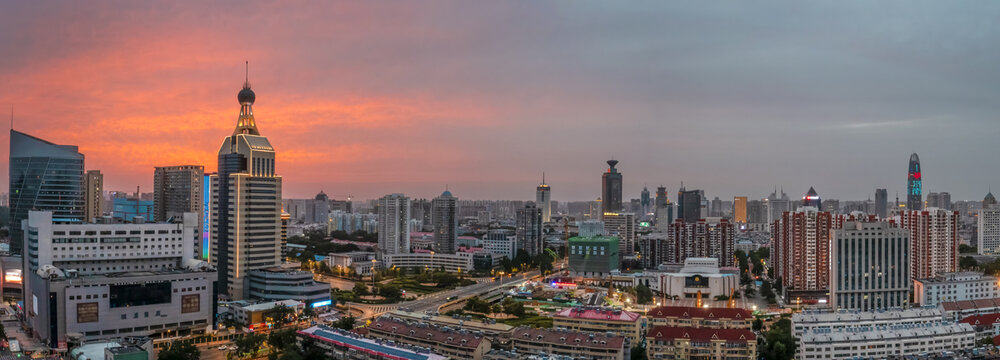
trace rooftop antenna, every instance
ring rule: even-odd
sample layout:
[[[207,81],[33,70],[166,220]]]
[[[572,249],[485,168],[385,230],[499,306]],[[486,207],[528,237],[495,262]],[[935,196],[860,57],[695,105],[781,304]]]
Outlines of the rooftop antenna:
[[[245,86],[248,87],[249,87],[248,73],[248,60],[246,60],[245,63]]]
[[[542,185],[546,184],[545,183],[545,172],[543,171]]]
[[[14,127],[14,117],[13,106],[11,103],[10,110],[10,127],[12,131]]]

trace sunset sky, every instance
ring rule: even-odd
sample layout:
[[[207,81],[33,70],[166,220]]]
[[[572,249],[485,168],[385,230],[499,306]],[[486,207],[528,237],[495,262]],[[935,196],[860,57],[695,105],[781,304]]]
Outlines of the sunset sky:
[[[600,176],[610,155],[621,161],[626,198],[637,198],[643,186],[667,185],[672,197],[680,185],[704,189],[709,197],[766,196],[775,184],[797,198],[813,185],[823,198],[867,199],[877,186],[888,188],[890,199],[903,190],[909,153],[918,152],[924,169],[925,191],[949,191],[954,199],[982,199],[991,184],[1000,189],[1000,45],[1000,2],[800,2],[426,1],[284,2],[9,1],[0,5],[0,107],[5,118],[13,105],[15,129],[58,143],[77,145],[86,156],[86,168],[104,171],[107,190],[151,191],[153,166],[202,164],[214,172],[220,141],[232,132],[240,108],[235,98],[244,79],[244,61],[250,61],[250,81],[258,97],[254,107],[258,128],[275,146],[286,197],[310,197],[322,189],[332,197],[365,199],[399,191],[415,197],[435,197],[447,186],[463,199],[531,199],[544,170],[556,201],[595,199],[600,193]]]

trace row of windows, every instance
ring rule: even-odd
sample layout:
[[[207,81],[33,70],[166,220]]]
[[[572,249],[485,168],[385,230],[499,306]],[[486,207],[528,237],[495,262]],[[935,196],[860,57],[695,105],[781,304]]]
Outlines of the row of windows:
[[[117,230],[113,232],[113,235],[133,235],[144,234],[148,235],[153,234],[179,234],[183,232],[177,229],[171,230],[150,230]],[[71,236],[76,235],[98,235],[98,232],[93,230],[83,231],[73,230],[75,231],[53,231],[53,235],[58,235],[63,236],[67,234]],[[99,231],[100,235],[112,235],[112,231],[108,230]]]

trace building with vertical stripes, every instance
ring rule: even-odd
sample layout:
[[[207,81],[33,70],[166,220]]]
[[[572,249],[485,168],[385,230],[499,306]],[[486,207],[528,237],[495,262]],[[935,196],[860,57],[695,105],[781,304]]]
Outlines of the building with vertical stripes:
[[[910,286],[909,259],[910,240],[907,230],[892,227],[889,222],[869,222],[851,221],[845,223],[842,229],[833,230],[831,249],[830,305],[835,310],[843,309],[867,311],[883,310],[889,308],[903,308],[909,306],[909,290]]]
[[[210,204],[211,231],[210,240],[211,262],[218,270],[218,292],[227,294],[232,300],[240,300],[248,297],[247,276],[249,271],[279,265],[282,261],[281,247],[282,177],[277,174],[275,164],[275,151],[266,137],[262,136],[256,126],[252,108],[256,96],[247,81],[237,96],[241,107],[237,125],[233,133],[225,138],[218,154],[218,172],[210,178],[212,200]]]

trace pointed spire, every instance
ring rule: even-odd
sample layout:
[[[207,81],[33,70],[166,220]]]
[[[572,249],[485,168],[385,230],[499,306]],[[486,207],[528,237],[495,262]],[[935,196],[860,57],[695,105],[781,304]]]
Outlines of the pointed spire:
[[[545,185],[545,173],[543,170],[542,177],[542,185]]]
[[[246,60],[245,63],[245,79],[244,88],[250,88],[248,72],[249,72],[248,65],[248,60]]]

